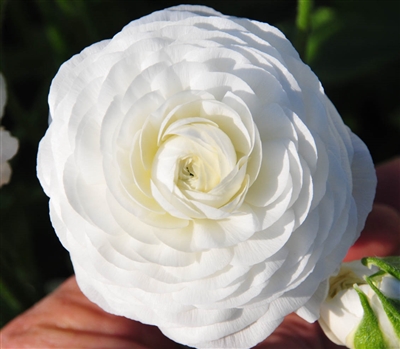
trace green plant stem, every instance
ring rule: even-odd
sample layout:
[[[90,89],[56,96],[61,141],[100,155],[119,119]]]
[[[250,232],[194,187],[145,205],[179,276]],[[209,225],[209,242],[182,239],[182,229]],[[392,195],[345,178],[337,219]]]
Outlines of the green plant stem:
[[[308,39],[311,29],[311,14],[313,6],[313,0],[298,0],[296,23],[297,32],[296,33],[295,44],[296,48],[299,53],[300,57],[305,61],[307,47]]]

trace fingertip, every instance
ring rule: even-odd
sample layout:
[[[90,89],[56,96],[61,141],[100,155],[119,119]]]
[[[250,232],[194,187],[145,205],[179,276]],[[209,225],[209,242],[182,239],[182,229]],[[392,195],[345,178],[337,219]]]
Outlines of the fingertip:
[[[376,168],[376,172],[378,180],[376,195],[375,199],[375,203],[379,203],[388,205],[395,209],[400,214],[400,157],[397,157],[389,161],[379,165]]]
[[[400,214],[391,206],[386,204],[376,203],[373,208],[367,219],[365,227],[359,238],[349,251],[344,261],[350,261],[360,259],[367,256],[372,256],[381,257],[400,254]]]

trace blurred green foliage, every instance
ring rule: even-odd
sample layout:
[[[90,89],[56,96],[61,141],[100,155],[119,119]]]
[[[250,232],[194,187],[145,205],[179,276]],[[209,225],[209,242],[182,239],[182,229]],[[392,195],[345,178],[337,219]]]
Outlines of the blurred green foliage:
[[[72,273],[68,255],[62,247],[52,229],[48,216],[48,201],[36,178],[36,156],[38,143],[46,131],[48,116],[47,96],[51,80],[63,62],[92,43],[111,37],[130,21],[160,9],[180,3],[175,1],[150,0],[146,1],[89,0],[0,0],[0,23],[1,37],[0,68],[6,79],[8,87],[8,102],[2,123],[20,142],[20,150],[12,161],[13,173],[11,183],[0,189],[0,263],[1,271],[0,278],[1,326],[45,295],[58,280],[66,277]],[[327,93],[347,123],[364,141],[370,149],[375,162],[380,162],[399,154],[400,118],[400,20],[400,2],[379,0],[361,1],[317,1],[311,13],[308,39],[305,44],[303,57],[319,77]],[[296,0],[240,0],[233,2],[221,0],[200,2],[227,14],[250,18],[269,23],[278,27],[294,42],[296,38],[295,22],[296,14]]]

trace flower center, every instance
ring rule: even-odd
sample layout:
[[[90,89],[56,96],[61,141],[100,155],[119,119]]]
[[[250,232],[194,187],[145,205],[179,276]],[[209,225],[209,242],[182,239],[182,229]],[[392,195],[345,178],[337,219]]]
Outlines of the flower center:
[[[146,157],[142,156],[151,166],[150,186],[152,196],[163,209],[174,217],[185,219],[211,219],[215,220],[224,219],[242,203],[250,182],[247,172],[248,155],[252,152],[252,136],[246,126],[252,131],[251,120],[245,120],[246,124],[242,122],[241,117],[230,107],[220,102],[212,100],[196,100],[174,106],[175,102],[169,107],[160,109],[160,114],[155,113],[152,119],[143,128],[141,135],[140,152],[145,155],[150,154]],[[246,115],[246,109],[242,112]]]
[[[196,173],[195,167],[196,167],[195,161],[198,160],[197,157],[193,156],[188,156],[181,159],[180,158],[179,167],[178,166],[179,170],[178,180],[179,184],[183,185],[187,185],[192,188],[194,189],[195,185],[196,180],[197,181],[198,177]]]
[[[354,284],[361,285],[366,283],[366,281],[349,269],[344,267],[342,267],[338,275],[330,278],[329,283],[330,284],[328,297],[334,298],[340,291],[352,288]]]
[[[198,156],[194,154],[190,154],[179,159],[179,162],[177,167],[178,173],[176,177],[176,183],[178,187],[182,190],[192,190],[204,192],[207,192],[217,185],[219,183],[220,179],[219,175],[214,171],[209,171],[213,169]]]

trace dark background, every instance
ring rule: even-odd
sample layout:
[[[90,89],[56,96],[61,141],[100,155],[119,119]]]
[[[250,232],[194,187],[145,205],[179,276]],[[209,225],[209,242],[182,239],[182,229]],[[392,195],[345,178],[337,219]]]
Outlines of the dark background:
[[[0,0],[0,29],[1,35],[0,68],[7,82],[8,100],[2,125],[20,140],[19,152],[11,161],[13,172],[11,183],[0,188],[0,282],[1,326],[49,292],[58,282],[72,273],[68,255],[59,242],[51,226],[48,216],[48,199],[44,194],[36,178],[36,157],[38,144],[47,127],[48,114],[47,97],[50,83],[61,64],[90,44],[111,37],[130,21],[159,9],[179,4],[175,1],[143,0],[139,1],[69,0]],[[326,92],[348,125],[362,138],[369,148],[375,163],[382,162],[400,153],[400,2],[396,0],[356,1],[349,0],[337,1],[316,1],[312,14],[312,27],[304,58],[321,80]],[[296,39],[295,21],[296,13],[296,1],[284,0],[243,0],[231,1],[213,0],[215,1],[189,2],[211,6],[225,14],[251,18],[278,26],[293,43]]]

